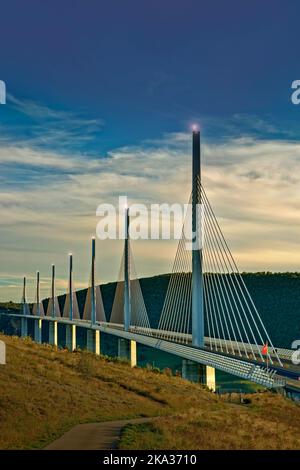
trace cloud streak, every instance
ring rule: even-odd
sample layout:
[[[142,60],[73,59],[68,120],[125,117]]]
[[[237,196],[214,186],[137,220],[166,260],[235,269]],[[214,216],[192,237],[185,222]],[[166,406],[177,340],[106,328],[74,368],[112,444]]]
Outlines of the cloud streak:
[[[85,113],[76,113],[66,110],[52,108],[31,100],[18,98],[12,94],[8,94],[8,101],[7,105],[8,113],[12,113],[16,119],[12,122],[8,121],[7,125],[3,127],[0,140],[3,144],[8,143],[13,139],[17,140],[19,145],[36,149],[53,150],[63,153],[70,151],[80,153],[89,145],[91,150],[97,143],[105,124],[103,120],[99,118],[91,118],[86,116]]]
[[[62,281],[66,276],[68,250],[75,253],[75,270],[79,285],[83,286],[89,275],[89,238],[95,231],[97,220],[95,213],[98,204],[105,202],[116,203],[119,195],[127,195],[131,203],[136,202],[151,203],[174,202],[187,203],[189,196],[191,181],[190,135],[183,133],[164,135],[158,140],[143,142],[139,145],[113,149],[106,155],[96,157],[69,152],[65,153],[6,143],[0,146],[1,191],[0,196],[1,240],[0,252],[3,269],[7,272],[3,279],[15,273],[32,273],[39,268],[45,277],[49,277],[49,264],[54,261],[57,265],[58,276]],[[233,137],[215,142],[211,140],[203,144],[203,182],[230,246],[242,270],[297,270],[300,260],[297,247],[300,221],[300,144],[294,140],[263,139],[251,136],[237,138]],[[175,250],[175,243],[162,241],[137,241],[134,248],[139,275],[149,275],[170,270]],[[101,280],[112,280],[116,278],[122,247],[121,242],[107,241],[98,245],[99,272]],[[1,287],[2,297],[19,298],[19,289]]]

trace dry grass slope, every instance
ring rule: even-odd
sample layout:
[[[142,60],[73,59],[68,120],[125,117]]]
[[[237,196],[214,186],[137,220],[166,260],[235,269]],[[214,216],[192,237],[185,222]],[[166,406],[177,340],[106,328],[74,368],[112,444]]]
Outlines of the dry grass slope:
[[[149,424],[129,425],[123,430],[120,448],[125,449],[168,449],[172,450],[181,449],[237,450],[259,450],[300,449],[299,421],[300,417],[300,406],[281,396],[268,392],[249,396],[251,403],[247,405],[243,405],[225,402],[220,400],[214,403],[202,402],[201,406],[173,416],[159,417]]]
[[[57,350],[48,345],[37,345],[30,340],[0,335],[0,339],[4,340],[7,346],[7,365],[0,367],[0,449],[18,449],[42,447],[56,438],[74,425],[79,423],[171,414],[179,410],[189,409],[193,406],[201,407],[203,402],[215,402],[215,397],[203,390],[197,385],[172,377],[137,368],[132,369],[125,363],[113,361],[84,352],[70,353],[64,350]]]
[[[157,416],[153,422],[125,428],[120,445],[124,449],[300,449],[299,423],[300,419],[300,407],[283,397],[269,393],[251,394],[251,404],[245,405],[227,402],[197,385],[178,378],[139,368],[131,369],[127,363],[115,361],[83,352],[72,353],[62,350],[57,350],[48,345],[37,345],[30,340],[0,335],[7,345],[7,365],[0,367],[0,449],[41,448],[76,424],[81,423],[149,416]]]

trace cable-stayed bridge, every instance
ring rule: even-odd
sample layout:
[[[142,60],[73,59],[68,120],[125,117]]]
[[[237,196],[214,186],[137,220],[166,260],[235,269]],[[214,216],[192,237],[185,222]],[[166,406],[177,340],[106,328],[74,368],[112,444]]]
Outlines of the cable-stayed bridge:
[[[274,346],[234,260],[209,201],[201,181],[200,132],[193,131],[193,162],[192,189],[190,197],[191,217],[187,214],[183,226],[157,329],[151,325],[139,280],[135,269],[130,236],[130,211],[126,209],[124,249],[111,312],[105,312],[100,287],[95,281],[96,248],[95,239],[92,239],[91,274],[83,312],[79,312],[76,293],[73,287],[73,256],[69,254],[69,287],[63,310],[60,309],[55,289],[55,265],[52,266],[51,293],[45,313],[40,296],[40,274],[37,272],[36,300],[31,313],[26,298],[26,277],[23,285],[22,312],[12,315],[21,319],[21,336],[28,336],[28,321],[34,321],[34,340],[41,343],[42,322],[49,322],[49,343],[58,346],[58,326],[64,323],[66,332],[65,343],[70,350],[76,349],[76,327],[86,328],[86,348],[100,355],[102,332],[118,337],[118,354],[129,359],[133,367],[137,362],[136,344],[138,343],[182,357],[182,376],[188,379],[200,380],[208,385],[211,389],[215,389],[215,368],[270,388],[281,389],[286,387],[286,380],[293,380],[296,384],[297,373],[284,368],[294,351]]]

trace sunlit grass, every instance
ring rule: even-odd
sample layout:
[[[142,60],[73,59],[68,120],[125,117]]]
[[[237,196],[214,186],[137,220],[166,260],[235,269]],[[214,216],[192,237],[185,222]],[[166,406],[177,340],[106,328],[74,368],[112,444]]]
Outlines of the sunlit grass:
[[[131,368],[127,362],[78,351],[73,353],[63,350],[58,350],[48,345],[38,345],[30,340],[1,335],[7,346],[7,365],[0,367],[0,449],[41,448],[78,423],[142,417],[157,417],[150,423],[129,426],[124,429],[120,446],[124,449],[300,449],[299,423],[300,419],[300,407],[289,400],[270,392],[250,395],[248,404],[239,404],[239,394],[231,394],[231,404],[225,395],[223,398],[206,391],[203,387],[172,376],[168,371],[161,373],[156,369]]]
[[[126,361],[117,361],[109,358],[99,357],[87,352],[77,352],[71,353],[65,350],[58,350],[48,345],[37,345],[29,339],[23,339],[1,335],[7,346],[7,365],[0,367],[0,449],[38,448],[53,440],[75,424],[86,422],[95,422],[144,416],[156,416],[173,413],[179,410],[184,410],[201,403],[203,399],[213,401],[217,398],[205,392],[200,385],[191,384],[181,379],[145,369],[136,368],[131,369]]]
[[[129,425],[123,430],[120,449],[207,449],[211,450],[270,449],[300,449],[299,421],[300,417],[300,406],[281,396],[268,392],[249,396],[247,405],[219,401],[214,403],[202,402],[201,407],[190,408],[187,412],[171,416],[159,417],[152,422],[141,425]]]

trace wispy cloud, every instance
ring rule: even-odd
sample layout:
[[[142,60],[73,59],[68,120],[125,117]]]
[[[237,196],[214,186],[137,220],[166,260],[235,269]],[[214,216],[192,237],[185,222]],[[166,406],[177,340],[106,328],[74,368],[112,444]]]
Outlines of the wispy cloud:
[[[9,93],[7,96],[8,102],[12,104],[16,110],[21,112],[29,117],[39,120],[45,119],[50,121],[59,122],[64,122],[71,123],[71,125],[80,127],[81,126],[85,126],[88,130],[92,131],[97,130],[104,125],[104,121],[101,119],[93,119],[83,118],[72,112],[64,110],[60,110],[49,107],[45,105],[32,100],[24,99],[20,99]]]
[[[26,272],[33,273],[38,267],[47,280],[51,263],[56,261],[61,290],[65,286],[67,254],[69,250],[75,253],[75,270],[80,287],[84,285],[89,276],[89,251],[90,237],[95,231],[97,220],[95,213],[98,204],[105,202],[116,202],[118,195],[127,195],[130,202],[187,202],[191,184],[190,135],[183,133],[163,135],[160,139],[143,142],[139,145],[113,149],[101,159],[70,152],[61,152],[28,146],[0,144],[1,191],[0,196],[1,240],[0,254],[3,268],[7,272],[3,277],[9,280],[9,274]],[[207,139],[203,146],[203,182],[221,225],[241,269],[261,270],[296,270],[300,261],[298,242],[300,214],[300,145],[297,141],[273,138],[271,134],[263,139],[249,133],[244,137],[231,136],[225,139]],[[136,265],[141,276],[170,270],[176,243],[160,241],[135,242]],[[121,242],[99,242],[99,271],[101,280],[112,280],[116,278],[122,247]],[[2,287],[2,297],[8,296],[18,298],[20,288],[7,290]],[[29,295],[34,295],[33,284]],[[22,174],[26,183],[21,184]]]
[[[72,152],[80,151],[88,144],[93,142],[102,131],[105,124],[103,120],[99,118],[92,118],[88,117],[83,113],[76,113],[62,109],[55,109],[34,101],[26,99],[20,99],[12,94],[8,94],[7,99],[7,105],[11,110],[20,115],[26,120],[26,126],[23,121],[19,125],[15,123],[7,126],[0,140],[5,143],[17,137],[20,144],[36,148],[42,148],[50,150],[59,149],[60,152],[72,149]]]

